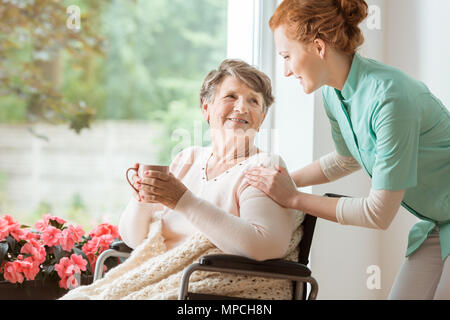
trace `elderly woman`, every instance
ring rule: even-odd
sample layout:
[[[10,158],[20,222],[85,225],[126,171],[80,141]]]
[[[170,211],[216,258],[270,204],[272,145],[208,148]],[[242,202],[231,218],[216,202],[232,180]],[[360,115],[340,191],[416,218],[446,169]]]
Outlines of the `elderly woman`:
[[[168,248],[172,248],[197,231],[201,231],[206,236],[219,248],[225,252],[262,260],[281,257],[286,252],[291,236],[292,217],[287,210],[277,204],[262,192],[249,185],[244,178],[244,172],[257,161],[270,165],[280,164],[281,159],[276,156],[262,153],[254,144],[254,140],[273,100],[270,79],[264,74],[244,62],[233,60],[226,60],[220,65],[219,70],[210,72],[203,84],[200,95],[201,106],[204,119],[210,124],[212,145],[208,147],[191,147],[176,156],[170,168],[170,174],[153,171],[146,173],[142,180],[135,179],[135,184],[139,191],[140,204],[133,199],[123,214],[118,228],[126,244],[134,248],[146,237],[153,212],[160,209],[163,223],[163,233]],[[157,202],[165,206],[156,206],[150,202]],[[280,218],[273,214],[279,212]]]
[[[245,171],[252,167],[261,165],[273,168],[277,165],[285,166],[281,157],[260,151],[254,144],[254,139],[273,101],[270,79],[263,73],[243,61],[225,60],[218,69],[210,72],[203,83],[200,95],[201,107],[204,119],[211,125],[211,147],[191,147],[184,150],[175,157],[167,174],[157,171],[146,171],[143,177],[133,177],[134,185],[140,192],[135,192],[120,219],[119,230],[125,243],[135,249],[132,256],[124,263],[106,274],[105,278],[95,282],[89,292],[85,290],[85,296],[68,294],[66,298],[131,299],[175,299],[181,271],[205,253],[220,252],[245,256],[258,260],[295,256],[294,250],[301,237],[300,225],[303,215],[279,205],[261,191],[249,185],[245,178]],[[270,299],[275,298],[290,298],[289,282],[282,280],[264,280],[243,276],[230,275],[214,276],[199,277],[190,288],[203,293],[219,289],[218,294]]]

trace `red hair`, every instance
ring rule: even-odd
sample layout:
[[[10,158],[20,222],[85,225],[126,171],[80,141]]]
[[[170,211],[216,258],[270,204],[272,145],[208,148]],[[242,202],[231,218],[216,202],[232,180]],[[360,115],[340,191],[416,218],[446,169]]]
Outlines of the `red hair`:
[[[311,43],[318,37],[336,49],[346,54],[354,54],[358,47],[363,44],[364,40],[362,32],[358,26],[368,16],[368,4],[363,0],[284,0],[278,7],[268,23],[273,32],[279,26],[286,26],[286,36],[290,39],[306,43]]]

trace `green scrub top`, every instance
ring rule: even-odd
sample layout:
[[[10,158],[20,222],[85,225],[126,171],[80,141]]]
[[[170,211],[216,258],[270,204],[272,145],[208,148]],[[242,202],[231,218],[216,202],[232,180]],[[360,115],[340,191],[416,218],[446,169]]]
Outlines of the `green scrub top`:
[[[450,113],[440,100],[436,98],[422,82],[413,79],[399,70],[370,59],[365,58],[355,53],[350,72],[342,91],[326,86],[321,89],[326,112],[331,123],[332,137],[338,153],[343,156],[353,156],[372,178],[372,189],[405,190],[402,206],[421,220],[413,226],[409,234],[406,257],[418,249],[434,228],[438,228],[440,237],[442,260],[450,254]]]

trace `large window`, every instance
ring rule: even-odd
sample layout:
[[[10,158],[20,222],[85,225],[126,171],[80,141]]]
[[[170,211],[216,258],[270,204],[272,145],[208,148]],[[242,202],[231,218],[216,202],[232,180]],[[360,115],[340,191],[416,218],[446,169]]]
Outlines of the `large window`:
[[[227,42],[229,6],[227,1],[219,0],[112,0],[104,1],[73,0],[60,2],[22,1],[2,1],[0,7],[0,216],[9,213],[23,223],[33,224],[45,213],[61,216],[88,229],[102,221],[116,223],[132,192],[125,179],[125,170],[136,162],[169,164],[177,145],[209,142],[203,139],[189,141],[174,133],[178,128],[192,133],[200,127],[205,130],[199,106],[198,92],[205,75],[227,57]]]
[[[25,1],[0,1],[0,215],[11,214],[22,223],[33,224],[46,213],[60,216],[89,230],[94,225],[104,221],[116,224],[131,195],[131,189],[125,180],[125,170],[136,162],[168,165],[177,152],[190,145],[206,145],[210,143],[208,127],[201,117],[198,95],[203,78],[225,58],[239,58],[259,67],[273,78],[274,62],[273,39],[267,24],[276,1],[256,0],[150,0],[99,0]],[[276,143],[273,138],[273,110],[270,110],[256,142],[260,148],[270,152]]]

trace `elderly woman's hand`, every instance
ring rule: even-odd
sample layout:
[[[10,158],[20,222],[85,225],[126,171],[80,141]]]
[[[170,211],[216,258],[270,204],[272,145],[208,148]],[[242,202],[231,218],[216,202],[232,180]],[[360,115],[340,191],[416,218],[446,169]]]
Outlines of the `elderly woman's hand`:
[[[144,176],[141,180],[139,196],[140,194],[140,199],[146,202],[156,202],[164,205],[171,209],[175,208],[179,200],[188,188],[185,185],[171,173],[168,174],[160,171],[149,170],[144,172]]]
[[[295,184],[284,167],[276,166],[276,169],[263,167],[256,167],[249,169],[246,173],[246,177],[249,184],[257,188],[268,195],[271,198],[280,205],[286,208],[291,208],[295,205],[293,203],[298,193],[298,191]]]

